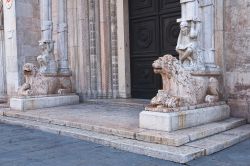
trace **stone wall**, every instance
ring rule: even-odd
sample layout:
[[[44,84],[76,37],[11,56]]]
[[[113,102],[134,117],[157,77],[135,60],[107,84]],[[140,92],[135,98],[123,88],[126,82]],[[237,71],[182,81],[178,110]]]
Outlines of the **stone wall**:
[[[39,54],[41,52],[39,46],[39,40],[41,39],[40,30],[40,14],[39,1],[37,0],[17,0],[16,3],[16,8],[17,36],[17,50],[19,59],[19,71],[22,72],[22,68],[23,64],[28,62],[35,63],[36,63],[36,58]],[[23,78],[21,78],[21,82],[23,82]]]
[[[250,19],[250,0],[225,0],[224,9],[224,14],[225,18],[224,25],[224,45],[224,52],[225,74],[226,84],[225,88],[227,93],[228,100],[231,107],[232,113],[233,116],[242,117],[248,118],[248,121],[250,121],[250,53]]]
[[[9,96],[15,95],[19,86],[23,83],[23,78],[22,67],[24,63],[29,62],[35,62],[38,55],[40,51],[39,50],[38,42],[40,39],[40,23],[39,4],[38,0],[20,0],[16,1],[9,1],[14,3],[8,8],[7,1],[4,1],[4,32],[5,32],[6,70],[7,92]]]

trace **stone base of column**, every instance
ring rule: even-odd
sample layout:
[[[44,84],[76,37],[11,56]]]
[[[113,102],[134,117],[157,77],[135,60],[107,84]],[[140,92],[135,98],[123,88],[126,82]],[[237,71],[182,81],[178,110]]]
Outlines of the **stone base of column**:
[[[34,110],[38,109],[54,107],[61,106],[77,104],[79,104],[79,96],[75,94],[72,94],[68,95],[61,95],[41,96],[23,97],[15,97],[10,99],[10,108],[13,110],[23,111],[30,110]]]
[[[5,96],[0,96],[0,103],[7,103],[8,102],[8,98]]]
[[[197,126],[209,123],[226,119],[230,117],[230,109],[228,105],[224,104],[225,105],[214,106],[189,110],[175,112],[171,112],[167,113],[162,112],[144,111],[140,113],[140,123],[139,121],[140,128],[155,130],[165,131],[169,132],[181,129]]]

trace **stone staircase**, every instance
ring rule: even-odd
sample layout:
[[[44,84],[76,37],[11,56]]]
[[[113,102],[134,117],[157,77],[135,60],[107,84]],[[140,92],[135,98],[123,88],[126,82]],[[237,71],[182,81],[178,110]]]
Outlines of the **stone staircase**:
[[[111,127],[90,124],[88,123],[63,120],[39,115],[37,116],[24,114],[20,112],[16,112],[6,109],[1,111],[0,122],[11,124],[24,126],[25,127],[37,129],[62,135],[69,136],[84,140],[89,141],[127,151],[166,160],[168,160],[179,163],[184,163],[202,156],[209,155],[224,149],[247,139],[250,138],[250,125],[248,125],[244,119],[234,118],[230,118],[222,121],[210,123],[203,125],[171,132],[165,132],[142,129],[137,128],[133,130],[123,128],[119,128],[115,126]]]

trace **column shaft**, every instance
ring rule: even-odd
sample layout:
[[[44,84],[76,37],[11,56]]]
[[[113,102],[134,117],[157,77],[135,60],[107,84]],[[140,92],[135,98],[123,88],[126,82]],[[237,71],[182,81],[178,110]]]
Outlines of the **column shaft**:
[[[58,67],[55,60],[54,53],[54,42],[52,39],[53,28],[52,15],[52,1],[50,0],[40,0],[40,4],[41,28],[42,38],[40,42],[40,45],[42,49],[43,50],[42,55],[38,56],[38,62],[40,66],[39,70],[40,70],[41,73],[52,75],[50,74],[57,74],[58,70]]]
[[[67,0],[58,0],[58,37],[58,42],[57,40],[58,48],[59,62],[59,73],[64,74],[70,74],[68,59],[68,50],[67,33],[67,18],[66,14],[67,10]]]

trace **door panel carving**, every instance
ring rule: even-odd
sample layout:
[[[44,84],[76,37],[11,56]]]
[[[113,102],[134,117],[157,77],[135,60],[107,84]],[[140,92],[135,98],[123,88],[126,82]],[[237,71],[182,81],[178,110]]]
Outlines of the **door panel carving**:
[[[151,98],[157,94],[157,90],[161,88],[161,78],[153,73],[152,63],[159,57],[165,54],[169,53],[177,56],[175,49],[177,43],[177,39],[179,34],[179,26],[176,22],[176,19],[181,17],[181,8],[178,0],[129,0],[130,12],[130,45],[131,53],[130,57],[131,61],[131,78],[132,84],[131,88],[132,98]]]

